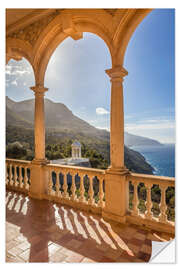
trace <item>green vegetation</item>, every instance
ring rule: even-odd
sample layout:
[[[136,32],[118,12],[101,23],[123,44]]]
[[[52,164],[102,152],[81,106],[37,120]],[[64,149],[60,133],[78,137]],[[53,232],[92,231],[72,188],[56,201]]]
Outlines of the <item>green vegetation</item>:
[[[12,158],[26,160],[32,160],[34,157],[34,150],[31,144],[26,142],[19,142],[17,141],[12,143],[8,143],[6,150],[6,155],[8,158]],[[71,139],[67,139],[61,143],[51,144],[46,144],[46,157],[51,160],[56,159],[66,158],[71,156],[71,145],[73,141]],[[82,156],[88,158],[89,158],[91,166],[94,168],[105,169],[108,167],[108,162],[103,156],[103,155],[96,150],[81,142],[82,148]],[[175,192],[174,188],[169,187],[166,191],[167,214],[168,220],[175,220]],[[151,192],[152,204],[152,211],[154,216],[158,217],[160,213],[160,209],[159,208],[161,196],[161,192],[158,185],[153,185]],[[138,208],[141,213],[144,213],[146,210],[145,201],[146,203],[147,192],[145,187],[143,183],[138,184],[138,193],[139,203]],[[93,190],[94,188],[94,197],[96,204],[99,200],[98,195],[99,187],[98,183],[98,179],[94,179]],[[130,193],[129,200],[129,204],[131,210],[132,208],[132,202],[134,194],[134,187],[130,182],[129,189]],[[87,200],[88,198],[89,181],[87,175],[84,179],[85,196]],[[77,196],[80,196],[80,192],[79,190],[80,186],[80,182],[77,177],[76,184],[76,192]],[[71,185],[69,182],[68,187],[68,191],[71,195]],[[133,154],[128,156],[129,160],[133,159],[134,152]],[[64,188],[61,188],[62,193]],[[138,158],[142,159],[139,155]],[[128,165],[131,165],[130,161]],[[55,184],[54,187],[55,190]]]
[[[34,155],[32,149],[31,149],[29,144],[24,142],[25,143],[21,143],[17,141],[16,142],[10,143],[7,145],[6,150],[6,157],[11,158],[25,160],[32,160]]]
[[[12,158],[26,160],[32,160],[34,157],[34,149],[29,145],[31,144],[23,142],[21,143],[17,141],[12,143],[8,143],[8,144],[6,148],[6,154],[7,158]],[[62,159],[66,158],[71,157],[71,145],[73,141],[71,140],[65,140],[67,141],[57,144],[47,144],[46,147],[46,158],[50,160]],[[105,169],[108,167],[108,163],[106,159],[98,151],[87,146],[83,143],[82,144],[82,156],[86,158],[89,158],[90,163],[93,168]]]
[[[175,219],[175,189],[172,187],[168,187],[166,191],[166,196],[167,212],[166,212],[168,220],[174,221]],[[155,217],[158,217],[160,213],[160,205],[161,195],[161,191],[158,185],[153,185],[151,189],[152,207],[151,211]],[[138,208],[140,212],[140,213],[144,213],[146,211],[146,207],[145,205],[147,197],[147,192],[143,182],[138,185],[138,195],[139,201]],[[134,188],[130,181],[129,188],[129,206],[131,210],[133,206],[132,200],[133,201],[134,192]]]

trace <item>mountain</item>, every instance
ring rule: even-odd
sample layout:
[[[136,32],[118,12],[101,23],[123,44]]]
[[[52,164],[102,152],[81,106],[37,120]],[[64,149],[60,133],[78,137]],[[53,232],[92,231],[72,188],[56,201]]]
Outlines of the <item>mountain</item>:
[[[109,163],[110,147],[109,143],[110,135],[108,131],[98,129],[76,116],[62,103],[55,103],[48,99],[45,99],[45,114],[46,136],[46,143],[51,144],[55,144],[70,139],[74,140],[76,139],[93,149],[95,149],[104,156]],[[24,100],[26,101],[16,102],[7,97],[6,98],[6,142],[7,144],[15,141],[26,142],[33,146],[34,140],[33,128],[34,116],[34,99]],[[141,154],[126,147],[125,148],[125,166],[135,172],[153,174],[153,169],[145,160]],[[127,133],[125,133],[125,144],[129,145],[131,146],[141,142],[146,144],[152,140]]]
[[[155,140],[144,137],[131,134],[130,134],[127,132],[125,132],[125,145],[130,147],[133,146],[156,146],[156,145],[158,146],[163,145],[161,143]]]
[[[72,129],[74,134],[74,132],[80,132],[84,134],[97,136],[97,137],[109,139],[109,132],[105,130],[101,130],[96,128],[89,124],[85,121],[74,115],[64,104],[60,103],[55,103],[48,99],[45,99],[45,121],[46,129],[51,132],[55,132],[58,137],[58,132],[62,132],[65,131],[66,133]],[[7,97],[6,98],[6,119],[7,125],[19,126],[23,126],[31,128],[33,127],[34,117],[34,99],[31,99],[19,102],[16,102]],[[162,145],[158,141],[154,140],[144,137],[135,135],[125,132],[125,146],[156,145]]]
[[[52,131],[57,133],[60,132],[66,132],[70,131],[77,132],[81,132],[84,134],[97,136],[98,138],[105,137],[109,138],[109,132],[102,130],[96,128],[89,124],[85,121],[74,115],[64,104],[60,103],[55,103],[48,99],[45,99],[45,125],[47,130]],[[8,125],[19,126],[23,126],[23,119],[26,128],[28,123],[29,127],[33,127],[34,117],[34,99],[31,99],[19,102],[13,102],[10,98],[6,97],[6,121]],[[14,118],[10,117],[14,114]]]

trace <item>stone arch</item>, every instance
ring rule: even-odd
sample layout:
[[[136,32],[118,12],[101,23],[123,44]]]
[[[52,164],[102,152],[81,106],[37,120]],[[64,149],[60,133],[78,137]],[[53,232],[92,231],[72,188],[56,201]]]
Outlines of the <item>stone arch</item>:
[[[115,63],[114,61],[115,66],[123,66],[124,58],[127,46],[128,46],[129,41],[132,36],[134,32],[138,26],[142,21],[152,10],[153,9],[132,9],[126,17],[123,26],[121,23],[117,29],[116,34],[116,36],[114,40],[115,44],[115,58],[114,56],[115,61]]]
[[[35,72],[32,59],[33,57],[32,50],[32,46],[28,43],[22,40],[13,38],[7,38],[6,45],[6,65],[12,59],[19,61],[23,58],[25,58],[31,66],[33,71],[34,79],[35,81]]]
[[[14,38],[7,38],[6,43],[6,52],[8,55],[8,62],[11,58],[15,58],[16,60],[16,57],[20,59],[19,60],[23,57],[26,58],[33,68],[32,53],[32,46],[28,43],[22,40]]]
[[[39,85],[43,85],[45,76],[46,69],[49,62],[50,58],[55,50],[60,44],[64,40],[70,36],[63,32],[62,22],[64,14],[60,14],[46,27],[40,36],[35,45],[34,50],[34,58],[33,63],[35,67],[36,77],[36,83]],[[84,13],[80,15],[74,15],[73,20],[75,27],[77,32],[89,32],[95,34],[101,38],[105,43],[109,50],[111,57],[113,63],[113,45],[110,33],[106,30],[105,30],[101,22],[95,22],[88,14],[87,17]]]

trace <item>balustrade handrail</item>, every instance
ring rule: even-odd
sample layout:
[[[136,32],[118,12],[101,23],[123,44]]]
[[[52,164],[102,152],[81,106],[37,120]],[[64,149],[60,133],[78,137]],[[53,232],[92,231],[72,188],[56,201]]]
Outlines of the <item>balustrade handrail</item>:
[[[127,175],[126,180],[129,181],[134,180],[132,181],[142,182],[146,183],[151,182],[154,184],[164,184],[172,186],[176,185],[175,184],[175,178],[173,177],[161,176],[153,175],[141,174],[135,173],[131,173]]]
[[[77,171],[79,171],[85,174],[105,175],[105,170],[99,169],[89,168],[85,167],[71,166],[56,164],[48,164],[46,165],[47,169],[59,169],[67,172],[74,171],[72,172],[77,173]]]
[[[6,158],[6,162],[10,163],[14,163],[14,164],[18,163],[22,164],[26,164],[30,165],[31,163],[31,161],[23,160],[14,159],[10,159]]]

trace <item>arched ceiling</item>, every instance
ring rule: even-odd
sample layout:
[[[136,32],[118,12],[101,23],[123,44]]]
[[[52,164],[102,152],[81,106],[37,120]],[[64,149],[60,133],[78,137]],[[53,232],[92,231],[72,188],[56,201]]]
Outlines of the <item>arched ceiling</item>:
[[[76,40],[83,37],[83,32],[90,32],[96,34],[103,39],[109,49],[112,60],[112,66],[122,66],[127,45],[134,31],[138,25],[151,10],[152,9],[6,9],[6,44],[8,56],[8,60],[11,56],[10,54],[12,51],[12,58],[26,57],[33,67],[34,71],[35,71],[36,83],[40,85],[44,83],[44,76],[49,59],[56,48],[65,38],[69,36]]]

